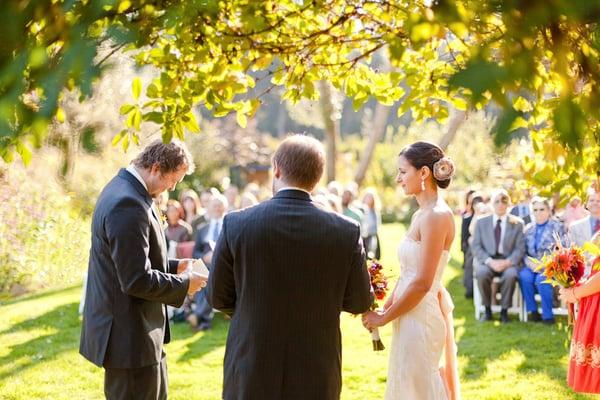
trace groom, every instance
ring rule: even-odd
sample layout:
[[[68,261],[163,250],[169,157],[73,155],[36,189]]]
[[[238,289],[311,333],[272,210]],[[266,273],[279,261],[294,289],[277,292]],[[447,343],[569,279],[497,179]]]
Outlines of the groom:
[[[86,294],[81,335],[80,352],[85,358],[105,369],[104,390],[107,399],[136,399],[155,400],[167,398],[167,370],[163,344],[169,342],[170,334],[165,304],[180,307],[187,293],[192,295],[206,284],[205,279],[194,273],[186,272],[187,260],[168,260],[166,244],[160,214],[152,199],[166,190],[172,190],[185,174],[193,169],[193,160],[181,142],[165,143],[159,140],[147,146],[128,168],[120,170],[117,176],[110,181],[99,196],[94,212],[92,224],[92,244],[90,252]]]
[[[365,264],[365,256],[358,224],[344,216],[324,211],[311,201],[310,193],[322,176],[325,159],[323,147],[316,139],[295,134],[283,141],[273,157],[274,176],[273,187],[274,198],[264,203],[226,216],[213,256],[213,268],[207,288],[207,297],[214,307],[232,316],[225,353],[223,398],[227,400],[331,400],[339,398],[341,389],[341,336],[339,328],[339,318],[341,310],[357,314],[367,311],[371,303],[370,283]]]

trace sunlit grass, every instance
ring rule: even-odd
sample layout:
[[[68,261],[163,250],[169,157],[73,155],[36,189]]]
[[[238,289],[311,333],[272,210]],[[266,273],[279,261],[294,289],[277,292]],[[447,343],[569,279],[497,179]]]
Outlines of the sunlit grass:
[[[485,324],[474,320],[471,301],[465,300],[462,284],[461,256],[456,245],[452,253],[453,257],[444,278],[456,304],[455,319],[459,353],[462,393],[464,399],[530,399],[535,400],[590,399],[595,397],[575,394],[565,385],[567,354],[563,321],[556,327],[520,323],[516,321],[509,325]],[[47,292],[4,303],[0,309],[0,399],[102,399],[103,374],[101,370],[85,360],[78,354],[80,322],[77,312],[80,287]],[[212,332],[193,333],[185,324],[175,324],[172,332],[173,342],[167,346],[170,399],[221,399],[222,363],[228,322],[218,313]],[[344,314],[341,321],[343,336],[343,373],[344,381],[342,400],[375,400],[384,397],[388,351],[372,352],[369,334],[362,327],[358,318]],[[395,280],[399,269],[396,257],[396,249],[405,229],[399,224],[385,225],[382,232],[383,252],[382,262],[388,274]],[[391,329],[385,326],[381,332],[384,343],[389,346]]]

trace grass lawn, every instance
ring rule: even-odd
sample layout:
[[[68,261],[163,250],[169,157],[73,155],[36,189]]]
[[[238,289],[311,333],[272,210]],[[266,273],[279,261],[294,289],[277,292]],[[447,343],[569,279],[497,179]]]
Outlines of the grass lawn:
[[[597,397],[574,394],[565,384],[567,355],[563,318],[557,326],[551,327],[515,322],[505,326],[475,322],[471,302],[464,299],[461,265],[462,256],[455,242],[452,259],[445,275],[445,281],[456,303],[455,318],[463,399],[591,399]],[[102,399],[103,371],[83,359],[78,353],[80,322],[77,312],[80,287],[49,291],[5,302],[0,307],[0,399]],[[212,332],[192,333],[185,324],[176,324],[172,331],[173,342],[165,347],[168,355],[170,399],[220,399],[222,376],[222,362],[228,322],[217,314]],[[343,372],[344,382],[342,399],[349,400],[382,399],[384,391],[387,365],[387,351],[372,352],[369,334],[362,327],[359,319],[344,313],[342,317],[343,347]],[[391,224],[383,227],[383,264],[388,275],[396,277],[399,269],[395,255],[396,247],[404,232],[403,225]],[[390,326],[382,329],[384,343],[389,344]]]

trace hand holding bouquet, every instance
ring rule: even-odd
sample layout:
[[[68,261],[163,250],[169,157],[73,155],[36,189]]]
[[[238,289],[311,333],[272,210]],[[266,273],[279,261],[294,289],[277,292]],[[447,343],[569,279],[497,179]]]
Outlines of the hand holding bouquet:
[[[368,270],[370,278],[371,286],[374,296],[374,301],[371,306],[371,310],[374,311],[379,308],[377,301],[384,299],[388,290],[388,285],[387,278],[382,271],[383,268],[381,264],[375,260],[369,260],[368,265]],[[385,348],[380,338],[379,332],[377,327],[370,330],[373,344],[373,351],[379,351],[384,350]]]

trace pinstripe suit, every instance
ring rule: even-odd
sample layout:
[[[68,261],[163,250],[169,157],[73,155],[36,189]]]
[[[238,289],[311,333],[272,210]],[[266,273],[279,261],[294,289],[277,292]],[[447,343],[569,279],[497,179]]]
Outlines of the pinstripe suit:
[[[227,215],[214,253],[212,273],[207,288],[207,297],[214,307],[232,315],[225,354],[223,398],[227,400],[302,400],[339,399],[341,387],[341,336],[339,328],[339,316],[341,311],[360,313],[367,311],[371,303],[369,279],[365,266],[365,256],[358,224],[348,218],[324,211],[314,204],[307,193],[297,190],[282,190],[272,199],[259,205]]]

